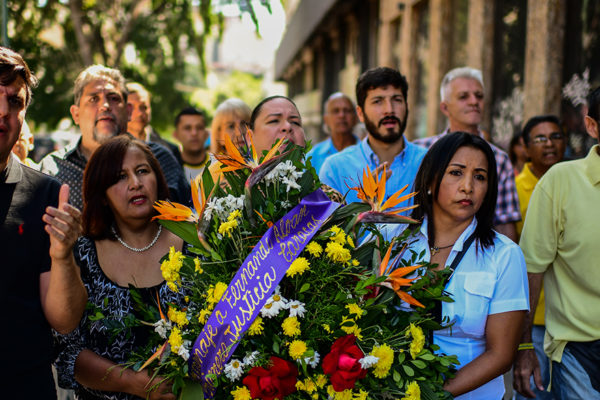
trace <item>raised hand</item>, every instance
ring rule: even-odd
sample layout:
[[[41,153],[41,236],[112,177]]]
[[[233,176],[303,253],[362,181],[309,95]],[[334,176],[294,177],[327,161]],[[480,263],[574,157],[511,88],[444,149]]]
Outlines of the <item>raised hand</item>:
[[[68,204],[69,192],[69,185],[63,184],[60,189],[58,204],[57,208],[50,206],[46,208],[46,213],[42,219],[46,223],[45,230],[50,236],[50,256],[54,259],[65,259],[70,256],[75,242],[82,232],[81,221],[81,213],[75,206]]]

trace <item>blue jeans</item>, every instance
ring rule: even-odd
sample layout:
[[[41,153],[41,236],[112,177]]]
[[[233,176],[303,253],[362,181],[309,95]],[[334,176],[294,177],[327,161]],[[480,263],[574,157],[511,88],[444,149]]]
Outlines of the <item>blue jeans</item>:
[[[547,388],[550,381],[549,360],[545,353],[543,348],[545,331],[545,326],[534,325],[532,329],[532,341],[539,364],[543,387]],[[534,383],[533,375],[530,379],[530,386],[535,395],[537,400],[554,400],[552,394],[546,390],[542,391],[538,390]],[[525,400],[526,398],[515,391],[515,400]]]
[[[588,373],[583,368],[571,352],[567,344],[563,353],[561,362],[552,362],[552,393],[557,400],[600,400],[600,392],[596,390],[592,387]]]

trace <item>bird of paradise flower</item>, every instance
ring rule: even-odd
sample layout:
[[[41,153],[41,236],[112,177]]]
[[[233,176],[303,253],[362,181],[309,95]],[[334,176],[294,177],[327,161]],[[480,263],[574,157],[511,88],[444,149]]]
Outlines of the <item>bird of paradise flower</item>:
[[[191,181],[193,209],[178,203],[174,203],[167,200],[158,200],[153,207],[160,213],[152,218],[154,220],[158,219],[162,225],[182,238],[187,242],[196,246],[201,246],[209,250],[210,248],[204,237],[203,232],[209,222],[203,219],[203,215],[210,197],[218,186],[218,181],[213,187],[210,193],[206,197],[203,183],[201,179],[199,185],[193,180]]]
[[[392,195],[384,202],[386,192],[387,170],[385,165],[380,177],[368,167],[363,170],[363,179],[358,185],[349,189],[356,191],[359,199],[371,206],[371,210],[359,214],[357,221],[360,222],[385,223],[418,223],[418,221],[400,214],[404,212],[419,207],[416,205],[401,207],[397,207],[400,203],[413,197],[418,193],[414,192],[401,196],[408,186],[406,185]]]
[[[390,263],[391,252],[394,246],[395,238],[391,243],[380,265],[379,272],[380,277],[387,274],[387,278],[385,282],[389,283],[396,294],[404,301],[409,304],[424,308],[425,306],[409,294],[401,289],[404,287],[408,287],[412,285],[412,282],[418,277],[406,278],[406,276],[422,266],[420,265],[416,265],[397,268],[390,272],[389,270],[396,262],[398,256]]]

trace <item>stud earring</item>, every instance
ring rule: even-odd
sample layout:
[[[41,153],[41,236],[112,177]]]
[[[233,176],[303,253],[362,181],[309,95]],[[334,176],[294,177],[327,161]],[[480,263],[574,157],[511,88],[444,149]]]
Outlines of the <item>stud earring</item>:
[[[427,191],[427,195],[431,195],[431,191],[429,188]]]

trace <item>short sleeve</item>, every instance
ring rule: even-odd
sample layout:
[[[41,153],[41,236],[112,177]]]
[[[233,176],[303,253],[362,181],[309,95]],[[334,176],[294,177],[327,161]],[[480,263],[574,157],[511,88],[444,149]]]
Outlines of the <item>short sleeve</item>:
[[[560,215],[559,211],[555,208],[554,201],[546,189],[545,184],[549,180],[544,180],[537,184],[533,192],[529,203],[527,215],[520,240],[520,245],[523,251],[527,267],[528,272],[533,273],[543,273],[552,263],[556,257],[558,249],[558,240],[561,228],[559,227]]]
[[[496,244],[497,247],[502,247],[496,253],[494,257],[498,267],[497,272],[497,279],[490,305],[489,314],[494,314],[512,311],[523,310],[529,310],[529,302],[528,283],[526,267],[522,251],[517,245],[511,242],[509,244],[509,239],[504,239],[506,240]]]

